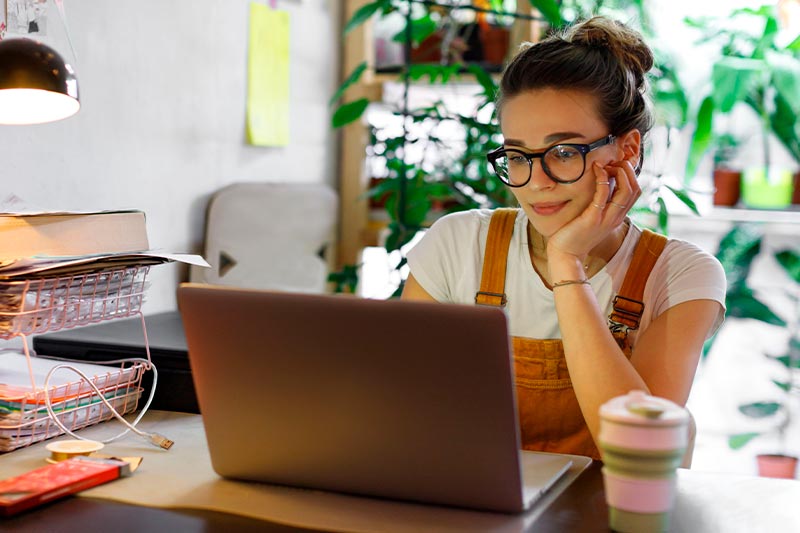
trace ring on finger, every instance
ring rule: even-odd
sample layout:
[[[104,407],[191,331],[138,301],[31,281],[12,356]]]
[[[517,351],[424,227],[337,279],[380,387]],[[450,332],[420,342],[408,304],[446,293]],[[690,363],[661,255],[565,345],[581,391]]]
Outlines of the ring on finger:
[[[608,181],[597,181],[596,183],[599,185],[608,185],[611,183]]]
[[[612,201],[613,202],[609,202],[610,204],[615,206],[621,209],[625,209],[628,207],[625,205],[616,203]]]
[[[592,205],[597,208],[601,210],[602,210],[606,207],[603,205],[601,205],[594,203]]]

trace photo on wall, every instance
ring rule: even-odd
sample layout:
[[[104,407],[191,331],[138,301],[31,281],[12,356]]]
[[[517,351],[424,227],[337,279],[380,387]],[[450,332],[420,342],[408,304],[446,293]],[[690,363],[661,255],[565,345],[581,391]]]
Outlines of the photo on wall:
[[[31,34],[42,35],[46,35],[47,23],[47,0],[4,0],[6,29],[8,33],[24,35]]]

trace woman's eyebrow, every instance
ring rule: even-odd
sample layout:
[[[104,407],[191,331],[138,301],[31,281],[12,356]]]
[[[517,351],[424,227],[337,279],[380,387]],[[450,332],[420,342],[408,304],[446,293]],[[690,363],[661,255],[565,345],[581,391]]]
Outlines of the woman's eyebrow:
[[[546,136],[544,140],[546,144],[554,143],[563,140],[576,138],[584,138],[583,134],[575,132],[558,132]]]
[[[567,139],[582,138],[586,137],[583,134],[575,132],[556,132],[546,136],[544,140],[544,144],[552,144]],[[504,140],[504,144],[525,147],[527,146],[523,140],[509,138]]]

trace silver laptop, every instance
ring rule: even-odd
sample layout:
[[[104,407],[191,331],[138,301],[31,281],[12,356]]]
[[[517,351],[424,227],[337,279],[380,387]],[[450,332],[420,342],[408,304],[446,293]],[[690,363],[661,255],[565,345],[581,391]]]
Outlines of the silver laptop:
[[[191,367],[214,470],[222,477],[499,512],[522,512],[546,492],[572,465],[569,455],[521,452],[506,317],[502,310],[486,307],[250,290],[183,283],[178,290],[178,301],[186,336]]]

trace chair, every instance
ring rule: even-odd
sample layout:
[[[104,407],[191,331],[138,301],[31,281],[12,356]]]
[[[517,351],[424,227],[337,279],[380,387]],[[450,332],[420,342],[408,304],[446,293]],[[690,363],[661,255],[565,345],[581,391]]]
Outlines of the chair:
[[[204,256],[211,265],[211,269],[192,267],[190,281],[257,289],[321,293],[325,291],[329,267],[328,262],[336,228],[338,202],[336,193],[324,184],[266,183],[235,183],[220,190],[212,196],[207,209]]]

